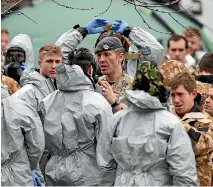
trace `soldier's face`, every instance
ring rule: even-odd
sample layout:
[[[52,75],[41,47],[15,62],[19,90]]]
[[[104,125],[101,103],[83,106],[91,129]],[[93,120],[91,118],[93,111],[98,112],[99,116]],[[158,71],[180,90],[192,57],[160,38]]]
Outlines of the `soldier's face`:
[[[205,105],[205,111],[211,115],[209,116],[212,116],[213,118],[213,88],[210,88],[208,93],[207,98],[205,102],[205,103],[204,107]]]
[[[56,54],[54,53],[47,53],[43,55],[43,56],[38,62],[40,70],[40,74],[46,77],[55,78],[56,76],[56,71],[55,69],[56,65],[61,63],[62,61],[62,57],[61,53]]]
[[[185,57],[187,53],[187,50],[185,45],[186,45],[185,41],[182,39],[177,41],[172,41],[171,39],[170,43],[170,46],[167,51],[168,55],[170,56],[170,60],[175,60],[185,63]]]
[[[120,70],[122,61],[123,59],[123,53],[120,53],[120,54],[116,51],[102,51],[97,54],[97,58],[98,64],[100,68],[102,74],[105,75],[110,75],[115,73],[119,70],[118,69]]]
[[[194,104],[194,98],[196,97],[197,93],[197,91],[195,90],[192,91],[192,93],[190,93],[185,89],[183,85],[179,85],[177,88],[171,89],[171,97],[177,114],[181,117],[182,117],[187,113],[190,111]]]

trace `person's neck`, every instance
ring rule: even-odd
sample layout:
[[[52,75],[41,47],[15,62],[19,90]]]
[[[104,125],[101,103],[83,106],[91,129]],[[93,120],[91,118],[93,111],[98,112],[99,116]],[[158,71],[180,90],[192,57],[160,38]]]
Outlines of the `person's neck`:
[[[110,82],[115,82],[119,80],[122,75],[122,69],[119,69],[119,70],[113,73],[114,74],[107,75],[107,80]]]

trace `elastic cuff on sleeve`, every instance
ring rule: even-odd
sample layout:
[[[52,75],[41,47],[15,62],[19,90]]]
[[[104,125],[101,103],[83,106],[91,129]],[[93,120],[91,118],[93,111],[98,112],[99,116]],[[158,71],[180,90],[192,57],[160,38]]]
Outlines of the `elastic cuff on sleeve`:
[[[129,37],[129,35],[132,29],[131,27],[126,27],[126,28],[123,32],[123,36],[127,37],[128,39]]]

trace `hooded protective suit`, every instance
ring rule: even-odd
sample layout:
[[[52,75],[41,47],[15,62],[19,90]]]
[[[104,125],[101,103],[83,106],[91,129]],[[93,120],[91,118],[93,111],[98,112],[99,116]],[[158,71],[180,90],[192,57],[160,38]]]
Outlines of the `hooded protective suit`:
[[[29,105],[23,101],[18,99],[12,96],[2,100],[1,107],[1,186],[33,186],[33,180],[31,170],[37,169],[38,164],[44,149],[45,142],[44,141],[44,137],[42,125],[39,117],[36,111]]]
[[[197,186],[197,176],[194,155],[190,141],[181,124],[178,118],[163,108],[159,100],[155,97],[153,97],[143,91],[127,91],[127,99],[129,103],[129,108],[114,114],[113,123],[109,130],[103,133],[97,148],[98,156],[98,163],[102,170],[106,172],[104,180],[108,181],[107,185],[113,184],[119,186],[186,186],[188,185]],[[117,173],[114,175],[107,175],[113,171]],[[110,179],[111,176],[111,184],[109,183]]]
[[[36,109],[36,111],[39,111],[39,105],[42,100],[48,95],[54,91],[55,91],[55,87],[51,79],[46,78],[33,69],[26,69],[21,77],[20,82],[22,88],[12,95],[15,97],[17,97],[25,101]]]
[[[28,66],[29,67],[34,67],[34,57],[33,48],[32,44],[31,39],[27,34],[19,34],[15,36],[8,46],[8,47],[7,51],[11,49],[10,48],[14,47],[18,47],[24,50],[25,52],[25,62]]]
[[[50,158],[45,169],[45,178],[48,186],[56,185],[61,186],[70,186],[81,185],[86,186],[99,185],[100,181],[100,171],[98,168],[96,158],[96,146],[99,141],[99,136],[105,127],[107,127],[110,122],[112,115],[112,109],[111,107],[101,94],[95,93],[92,83],[79,66],[75,65],[72,66],[61,64],[56,67],[57,77],[56,76],[58,90],[49,95],[42,101],[41,106],[44,122],[44,128],[46,143],[50,154]]]
[[[139,27],[134,27],[131,31],[129,35],[129,38],[131,42],[135,45],[141,54],[141,55],[140,59],[127,60],[124,65],[127,73],[128,74],[133,77],[135,76],[139,60],[140,61],[150,61],[154,62],[159,65],[162,62],[164,54],[164,49],[162,45],[157,41],[155,37],[141,28]],[[63,53],[63,62],[67,61],[68,55],[70,51],[74,49],[80,44],[83,39],[83,37],[79,31],[72,29],[65,33],[56,41],[56,45],[60,46]]]
[[[39,109],[40,103],[45,97],[51,93],[56,89],[54,85],[52,80],[50,78],[46,78],[39,73],[33,69],[26,69],[20,79],[20,83],[23,87],[13,94],[13,97],[16,97],[25,101],[29,104],[39,113]],[[43,174],[44,174],[45,167],[47,160],[48,151],[45,149],[44,153],[40,161],[40,168]]]

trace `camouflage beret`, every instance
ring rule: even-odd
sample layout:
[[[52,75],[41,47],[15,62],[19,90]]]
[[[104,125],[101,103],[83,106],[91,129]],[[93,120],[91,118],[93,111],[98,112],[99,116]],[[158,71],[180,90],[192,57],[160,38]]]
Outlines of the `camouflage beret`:
[[[153,96],[155,96],[159,98],[161,102],[166,102],[166,101],[169,96],[168,90],[166,88],[163,84],[163,78],[162,74],[158,71],[157,66],[157,64],[152,62],[146,61],[142,61],[144,62],[140,62],[138,66],[136,75],[132,85],[133,89],[134,90],[138,89],[143,90]]]
[[[120,39],[116,38],[118,37],[113,37],[109,36],[111,37],[106,37],[99,42],[96,47],[94,53],[96,54],[102,51],[106,51],[113,50],[122,49],[123,47],[122,43],[121,43]]]
[[[169,61],[165,61],[160,65],[159,70],[162,74],[164,78],[163,83],[166,86],[170,85],[169,84],[169,83],[175,74],[176,75],[177,73],[184,72],[188,72],[189,74],[189,70],[182,62],[174,60],[167,60]]]

